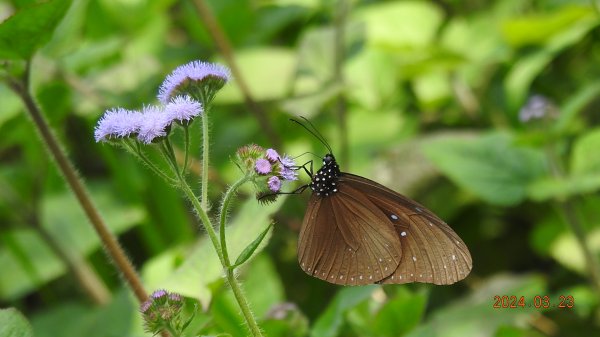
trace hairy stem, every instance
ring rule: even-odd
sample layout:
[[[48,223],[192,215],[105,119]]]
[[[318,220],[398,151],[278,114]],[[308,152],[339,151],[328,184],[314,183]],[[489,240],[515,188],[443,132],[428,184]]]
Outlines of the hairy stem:
[[[139,277],[132,264],[123,250],[120,246],[117,239],[110,231],[95,205],[91,199],[86,187],[83,184],[73,164],[69,159],[32,96],[28,89],[29,68],[30,64],[26,64],[28,70],[23,81],[18,81],[14,79],[9,79],[8,82],[11,88],[23,101],[27,111],[33,122],[42,140],[68,185],[76,197],[79,203],[103,244],[104,249],[110,259],[121,273],[126,282],[132,290],[140,303],[146,300],[148,296]]]
[[[209,203],[208,202],[208,187],[209,165],[209,148],[210,144],[209,133],[208,111],[206,109],[205,112],[202,116],[201,120],[202,124],[202,161],[201,184],[201,201],[202,209],[206,212],[208,212]]]
[[[219,230],[221,246],[223,254],[224,260],[228,269],[231,265],[229,258],[226,241],[226,232],[225,227],[227,216],[228,211],[231,200],[235,195],[238,188],[249,180],[249,176],[244,176],[244,177],[235,182],[227,191],[224,196],[221,207],[219,219],[220,219],[220,225]]]

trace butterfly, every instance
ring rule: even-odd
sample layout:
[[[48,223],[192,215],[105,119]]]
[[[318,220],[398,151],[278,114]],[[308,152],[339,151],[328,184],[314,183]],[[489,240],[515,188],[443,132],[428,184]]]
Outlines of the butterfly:
[[[322,167],[314,174],[311,161],[301,166],[311,178],[311,182],[297,189],[294,193],[300,193],[309,187],[312,192],[300,231],[297,254],[300,266],[307,274],[331,283],[340,285],[397,284],[419,282],[443,285],[452,284],[465,278],[472,270],[472,260],[469,250],[462,240],[444,221],[420,204],[378,183],[361,176],[341,171],[329,144],[313,125],[304,118],[311,128],[296,120],[292,119],[316,137],[329,151],[323,158]],[[305,168],[310,162],[310,169]]]

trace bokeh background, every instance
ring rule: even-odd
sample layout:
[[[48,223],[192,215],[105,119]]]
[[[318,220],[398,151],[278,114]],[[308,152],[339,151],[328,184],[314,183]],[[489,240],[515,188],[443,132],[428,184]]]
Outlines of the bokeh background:
[[[122,150],[93,141],[94,124],[106,109],[117,106],[134,109],[156,102],[157,89],[166,74],[179,65],[198,59],[230,65],[198,9],[203,3],[210,9],[230,46],[240,74],[217,95],[212,111],[211,201],[217,206],[225,188],[241,174],[230,160],[239,146],[254,143],[299,157],[299,163],[320,157],[327,151],[315,138],[287,119],[301,115],[311,120],[332,146],[343,170],[369,177],[426,205],[452,226],[470,248],[474,271],[464,280],[450,287],[418,284],[343,288],[314,279],[301,272],[296,259],[297,237],[309,194],[290,196],[266,207],[257,203],[250,188],[240,195],[229,232],[231,248],[238,251],[273,219],[276,223],[267,244],[239,275],[252,307],[268,336],[600,336],[598,253],[600,249],[600,113],[600,4],[596,1],[533,0],[341,1],[293,0],[213,0],[209,1],[141,0],[82,0],[71,3],[51,37],[34,56],[31,67],[33,92],[107,220],[143,277],[149,292],[161,286],[197,302],[199,310],[191,328],[198,335],[245,336],[247,332],[238,308],[222,279],[218,262],[188,204],[179,193]],[[101,244],[46,152],[17,95],[0,82],[0,307],[16,307],[30,321],[36,336],[144,336],[137,305],[102,251]],[[86,292],[67,264],[69,255],[105,292],[101,301]],[[0,3],[2,19],[38,1],[10,0]],[[246,83],[253,105],[240,90],[240,82]],[[20,63],[13,59],[4,63],[1,72]],[[198,179],[199,162],[194,162],[191,179]],[[299,184],[286,186],[290,191],[310,179],[303,175]],[[525,301],[513,308],[510,295]]]

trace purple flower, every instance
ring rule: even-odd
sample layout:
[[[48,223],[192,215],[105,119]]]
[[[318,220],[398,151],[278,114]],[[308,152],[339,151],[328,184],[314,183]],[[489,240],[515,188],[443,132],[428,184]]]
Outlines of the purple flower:
[[[199,82],[205,80],[215,80],[208,84],[213,86],[215,90],[220,89],[230,78],[230,72],[228,68],[218,64],[198,61],[194,61],[178,67],[170,74],[166,78],[159,89],[158,99],[165,104],[166,104],[176,91],[187,85],[190,81]]]
[[[168,104],[166,105],[164,110],[170,121],[187,122],[198,116],[203,112],[203,108],[201,104],[192,98],[188,95],[179,95],[170,100]]]
[[[267,181],[269,189],[273,192],[278,192],[280,189],[282,184],[280,179],[276,176],[272,176]]]
[[[293,168],[296,166],[295,162],[290,156],[286,155],[283,156],[285,157],[280,158],[280,165],[279,174],[282,178],[286,180],[293,181],[298,179],[298,175],[297,170]]]
[[[535,119],[541,119],[545,117],[553,117],[556,113],[556,108],[551,101],[547,98],[541,95],[532,95],[527,101],[524,106],[520,109],[519,114],[519,120],[524,123]]]
[[[140,312],[145,313],[147,313],[150,308],[151,308],[152,304],[153,304],[152,299],[149,299],[145,301],[140,305]]]
[[[167,291],[163,289],[160,289],[156,290],[149,296],[153,299],[158,299],[168,295]]]
[[[260,174],[266,174],[270,173],[272,169],[271,164],[268,160],[261,158],[256,160],[255,167],[256,172],[258,172]]]
[[[138,133],[142,120],[142,115],[138,112],[120,108],[113,108],[115,109],[107,110],[99,121],[95,129],[95,138],[96,142],[107,141],[112,138],[123,138],[132,136]]]
[[[138,138],[142,143],[148,144],[152,143],[157,138],[166,136],[168,127],[170,126],[171,122],[168,115],[164,112],[162,108],[155,106],[145,106],[142,111],[143,119],[139,129]]]
[[[279,159],[279,155],[276,150],[270,148],[266,150],[266,157],[270,162],[274,163],[278,161]]]

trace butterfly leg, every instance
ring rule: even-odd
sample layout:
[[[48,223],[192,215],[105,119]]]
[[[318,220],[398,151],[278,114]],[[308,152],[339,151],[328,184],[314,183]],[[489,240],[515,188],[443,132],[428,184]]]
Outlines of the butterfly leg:
[[[313,173],[313,160],[311,160],[307,162],[300,166],[295,166],[291,167],[291,169],[296,170],[304,169],[304,170],[312,179]],[[310,170],[306,168],[306,164],[307,165],[310,164]]]

